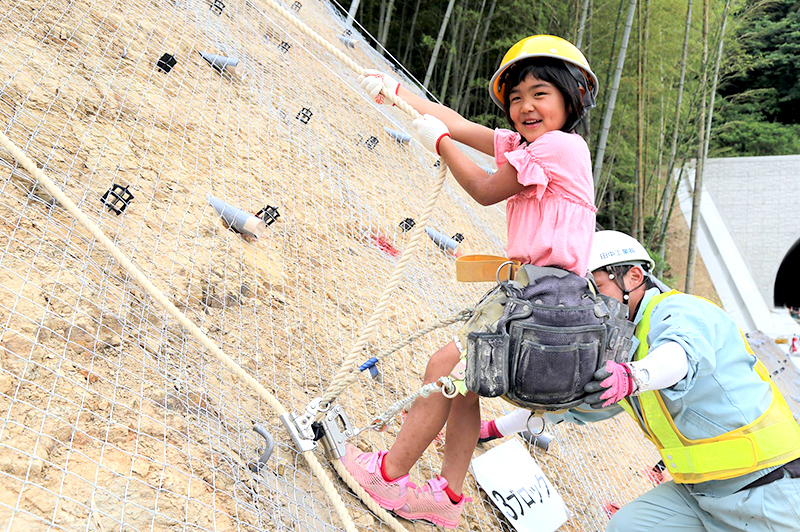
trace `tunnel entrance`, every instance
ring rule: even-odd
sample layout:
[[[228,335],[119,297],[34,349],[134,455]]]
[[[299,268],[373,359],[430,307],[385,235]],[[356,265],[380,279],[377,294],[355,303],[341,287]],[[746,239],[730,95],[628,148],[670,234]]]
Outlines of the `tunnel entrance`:
[[[776,307],[792,307],[796,308],[800,307],[800,264],[800,240],[794,244],[783,260],[777,274],[774,289],[774,303]]]

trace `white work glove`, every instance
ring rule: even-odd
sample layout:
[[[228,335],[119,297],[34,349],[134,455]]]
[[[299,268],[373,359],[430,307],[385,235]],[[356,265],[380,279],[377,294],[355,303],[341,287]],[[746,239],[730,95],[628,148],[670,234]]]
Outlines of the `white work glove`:
[[[439,148],[439,143],[442,138],[451,136],[448,128],[440,119],[426,113],[423,118],[414,120],[412,124],[415,129],[417,137],[421,144],[427,149],[437,155],[440,155]]]
[[[359,81],[363,89],[379,104],[383,104],[385,100],[384,96],[380,91],[385,85],[387,92],[397,95],[400,86],[399,82],[389,75],[373,69],[364,69],[365,74],[359,77]]]

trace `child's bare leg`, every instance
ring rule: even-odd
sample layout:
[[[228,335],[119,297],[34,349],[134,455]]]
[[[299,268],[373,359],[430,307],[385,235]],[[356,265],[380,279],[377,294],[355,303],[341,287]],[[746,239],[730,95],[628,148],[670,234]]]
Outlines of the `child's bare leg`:
[[[444,456],[441,474],[448,482],[450,489],[457,495],[462,493],[463,484],[474,449],[480,433],[480,411],[479,396],[469,391],[465,396],[458,395],[453,401],[447,421],[447,436],[445,440]]]
[[[384,459],[385,473],[392,478],[397,478],[408,473],[443,427],[449,416],[452,400],[446,398],[440,393],[435,393],[426,398],[418,398],[414,403],[407,417],[395,442]],[[460,358],[460,354],[454,342],[450,342],[435,353],[428,362],[424,379],[425,384],[436,381],[441,377],[449,374]],[[477,439],[477,434],[473,447]]]

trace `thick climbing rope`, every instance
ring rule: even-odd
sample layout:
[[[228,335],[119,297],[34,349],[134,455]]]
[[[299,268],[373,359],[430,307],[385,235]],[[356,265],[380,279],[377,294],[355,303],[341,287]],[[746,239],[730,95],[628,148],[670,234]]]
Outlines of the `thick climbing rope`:
[[[422,213],[416,218],[418,222],[412,230],[409,241],[386,286],[370,318],[347,356],[343,359],[341,367],[334,377],[320,404],[321,410],[318,416],[320,418],[333,401],[356,379],[347,377],[354,373],[356,378],[359,372],[359,361],[372,335],[376,331],[391,300],[392,294],[399,284],[409,263],[417,251],[425,228],[437,201],[447,175],[447,167],[444,161],[440,161],[437,177],[431,188],[429,196]],[[365,70],[318,34],[275,0],[264,0],[289,22],[345,64],[360,76],[364,74]],[[384,87],[381,92],[389,101],[415,119],[423,117],[412,106]],[[248,0],[247,5],[258,9]]]
[[[0,129],[0,145],[12,155],[19,165],[41,184],[56,201],[62,207],[90,232],[105,250],[110,253],[135,282],[145,290],[150,297],[166,309],[168,313],[223,365],[241,381],[251,388],[271,407],[280,415],[288,413],[277,399],[265,388],[232,359],[221,350],[206,333],[177,308],[149,279],[80,208],[15,144]],[[356,532],[356,527],[345,505],[322,466],[312,451],[305,451],[303,454],[313,472],[320,480],[346,530]]]
[[[358,339],[342,362],[341,368],[332,379],[332,384],[323,396],[317,418],[321,418],[334,400],[356,379],[359,372],[359,361],[371,337],[378,327],[390,302],[392,294],[399,284],[409,263],[420,245],[422,235],[438,199],[447,175],[447,165],[440,159],[437,177],[432,185],[422,213],[417,218],[418,222],[412,230],[409,241],[386,286],[370,318],[361,333]],[[274,0],[263,0],[289,22],[350,68],[361,77],[365,72],[363,68],[341,52]],[[396,530],[405,530],[400,523],[377,505],[376,501],[361,488],[339,460],[333,460],[334,467],[339,475],[370,509]],[[415,119],[423,117],[406,102],[384,87],[381,92],[389,101]]]

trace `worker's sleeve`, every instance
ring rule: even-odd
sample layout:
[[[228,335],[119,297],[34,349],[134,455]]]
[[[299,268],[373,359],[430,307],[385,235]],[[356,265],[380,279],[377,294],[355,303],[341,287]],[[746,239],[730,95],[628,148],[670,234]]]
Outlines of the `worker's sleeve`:
[[[649,376],[641,386],[637,387],[636,394],[651,390],[659,390],[671,387],[677,383],[688,374],[688,356],[680,343],[668,341],[653,349],[642,359],[629,363],[630,367],[634,370],[634,379],[638,378],[637,374],[646,372]]]
[[[661,393],[668,399],[674,401],[680,399],[695,383],[698,377],[711,374],[716,368],[716,351],[712,342],[716,335],[714,319],[718,310],[712,304],[694,296],[676,295],[662,301],[653,310],[650,320],[650,327],[647,337],[650,352],[669,342],[675,342],[681,346],[686,353],[689,368],[685,376],[672,386],[662,389]]]

